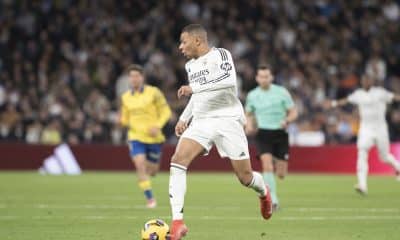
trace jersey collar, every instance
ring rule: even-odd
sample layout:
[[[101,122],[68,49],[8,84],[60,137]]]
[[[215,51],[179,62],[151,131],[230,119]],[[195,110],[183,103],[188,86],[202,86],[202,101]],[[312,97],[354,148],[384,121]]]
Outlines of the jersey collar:
[[[140,89],[138,90],[140,91],[135,91],[132,87],[131,90],[131,94],[133,95],[137,92],[143,93],[144,89],[144,85],[142,85]]]

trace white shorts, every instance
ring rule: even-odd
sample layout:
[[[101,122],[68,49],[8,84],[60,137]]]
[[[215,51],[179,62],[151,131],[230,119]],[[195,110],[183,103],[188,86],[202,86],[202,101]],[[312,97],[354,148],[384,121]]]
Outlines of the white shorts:
[[[232,118],[203,118],[199,119],[193,119],[189,127],[184,132],[180,138],[188,138],[194,140],[204,147],[207,155],[214,143],[221,157],[227,157],[232,160],[239,160],[250,159],[249,153],[248,142],[245,134],[243,125],[241,124],[239,120]]]
[[[387,127],[381,127],[377,128],[373,128],[369,129],[365,128],[361,128],[358,135],[357,144],[357,148],[362,149],[369,150],[372,146],[376,145],[376,146],[380,152],[388,152],[390,148],[390,142]]]

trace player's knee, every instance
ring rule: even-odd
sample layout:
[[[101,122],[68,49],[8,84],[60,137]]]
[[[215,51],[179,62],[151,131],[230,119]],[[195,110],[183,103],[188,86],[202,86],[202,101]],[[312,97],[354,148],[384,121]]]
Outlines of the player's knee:
[[[253,178],[253,175],[251,171],[241,171],[243,172],[238,172],[237,175],[238,179],[242,185],[247,186],[250,184]]]
[[[278,176],[279,179],[284,179],[286,175],[286,174],[282,172],[278,172],[277,171],[276,176]]]
[[[272,163],[268,164],[270,163],[266,164],[263,164],[263,172],[272,172],[274,171],[274,167]]]
[[[381,160],[385,163],[390,163],[389,155],[387,154],[383,154],[385,155],[380,155]]]
[[[156,175],[158,171],[157,169],[149,169],[148,172],[148,174],[152,177],[156,176]]]
[[[179,152],[175,152],[172,157],[171,159],[171,163],[182,164],[184,163],[185,159],[185,155]]]

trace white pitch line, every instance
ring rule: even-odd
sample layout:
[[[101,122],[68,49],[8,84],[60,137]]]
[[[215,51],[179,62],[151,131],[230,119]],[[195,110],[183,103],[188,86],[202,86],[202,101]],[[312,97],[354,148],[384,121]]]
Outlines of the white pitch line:
[[[284,217],[276,217],[272,219],[279,221],[335,221],[339,220],[344,221],[350,221],[361,220],[365,221],[388,220],[400,220],[400,216],[307,216],[303,217],[293,216],[288,216]],[[0,216],[0,221],[8,221],[24,219],[41,220],[66,219],[66,218],[71,219],[94,220],[108,220],[112,219],[117,220],[129,220],[138,219],[138,216],[105,216],[99,215],[77,216],[33,216],[29,217],[19,216],[13,216]],[[198,219],[210,221],[219,221],[223,220],[236,221],[262,221],[262,217],[234,217],[212,216],[187,216],[186,219]],[[159,218],[164,219],[169,219],[171,216],[159,216]]]
[[[294,207],[287,209],[291,211],[306,212],[360,212],[400,212],[400,208],[292,208]]]
[[[125,209],[123,210],[130,209],[147,209],[145,205],[118,205],[98,204],[65,205],[40,204],[37,204],[33,205],[25,205],[29,207],[32,206],[33,208],[46,209]],[[220,210],[240,210],[240,207],[222,206],[213,206],[209,207],[203,206],[196,206],[194,207],[188,207],[188,209],[209,210],[213,210],[217,209]],[[157,206],[157,209],[168,209],[170,208],[169,204],[164,206]],[[0,208],[7,208],[6,205],[2,206],[0,204]]]
[[[32,205],[24,205],[29,208],[48,209],[120,209],[124,210],[135,209],[146,209],[145,205],[120,205],[98,204],[80,204],[74,205],[40,204],[36,204]],[[282,210],[288,212],[305,212],[303,213],[312,212],[354,212],[387,213],[400,213],[400,208],[337,208],[303,208],[289,207]],[[233,206],[213,206],[209,207],[203,206],[193,206],[191,207],[187,207],[188,209],[199,210],[219,210],[238,211],[242,208]],[[8,206],[5,204],[0,204],[0,209],[6,209],[15,205]],[[166,205],[167,206],[158,206],[157,209],[168,209],[171,207]],[[20,205],[17,206],[21,207]]]
[[[281,217],[280,220],[291,221],[319,221],[324,220],[322,221],[349,220],[347,221],[361,220],[365,221],[370,220],[372,221],[377,220],[400,220],[400,216],[328,216],[307,216],[305,217]]]

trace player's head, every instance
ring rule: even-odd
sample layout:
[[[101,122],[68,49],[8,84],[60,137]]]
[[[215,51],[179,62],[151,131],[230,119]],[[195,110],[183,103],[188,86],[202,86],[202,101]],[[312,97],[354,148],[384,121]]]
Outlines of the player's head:
[[[364,74],[361,78],[361,87],[365,89],[369,89],[370,88],[374,85],[375,81],[374,78],[366,74]]]
[[[183,54],[186,57],[190,59],[192,58],[196,58],[200,56],[201,52],[204,48],[208,48],[207,36],[207,32],[203,26],[199,24],[190,24],[183,28],[183,29],[180,36],[180,40],[179,49]]]
[[[269,66],[265,64],[262,64],[257,67],[256,80],[260,87],[264,88],[268,88],[272,82],[274,77]]]
[[[136,64],[132,64],[127,68],[127,72],[129,79],[130,86],[135,89],[140,88],[141,88],[144,82],[144,70],[142,66]]]

